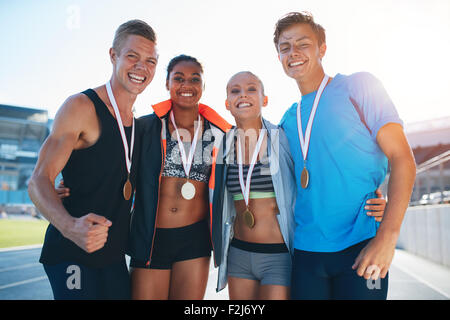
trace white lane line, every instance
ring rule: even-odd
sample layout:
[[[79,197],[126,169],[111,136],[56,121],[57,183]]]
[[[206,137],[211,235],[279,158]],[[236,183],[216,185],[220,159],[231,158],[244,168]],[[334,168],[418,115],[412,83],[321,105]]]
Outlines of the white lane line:
[[[24,252],[22,253],[14,253],[14,255],[8,254],[8,255],[0,253],[0,268],[4,267],[17,265],[21,263],[25,263],[38,262],[40,257],[40,253],[32,252]]]
[[[0,252],[6,252],[13,251],[26,250],[33,249],[42,248],[43,245],[41,244],[37,244],[35,245],[20,246],[14,247],[4,248],[0,248]]]
[[[404,267],[397,264],[393,263],[394,266],[415,279],[430,288],[442,295],[448,299],[450,299],[450,295],[434,285],[429,282],[425,280],[421,277],[416,274],[417,273],[412,272]]]
[[[28,264],[27,264],[16,266],[4,268],[0,268],[0,273],[3,272],[18,270],[38,266],[41,264],[39,263],[30,263]]]
[[[26,280],[13,283],[8,284],[6,285],[0,286],[0,290],[1,290],[9,288],[26,284],[36,282],[47,279],[47,276],[41,276],[43,277],[38,277]]]

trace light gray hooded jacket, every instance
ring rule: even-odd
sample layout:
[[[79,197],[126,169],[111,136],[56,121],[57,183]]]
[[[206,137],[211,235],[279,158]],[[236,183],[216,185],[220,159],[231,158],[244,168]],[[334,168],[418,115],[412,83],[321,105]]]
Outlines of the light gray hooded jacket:
[[[296,192],[296,187],[293,162],[286,136],[282,129],[266,120],[262,119],[263,126],[267,131],[268,140],[267,147],[267,155],[279,213],[277,218],[284,241],[292,256],[293,253],[293,238],[295,228],[293,210],[295,206]],[[217,212],[222,214],[222,240],[220,253],[221,257],[219,266],[218,281],[216,291],[218,292],[225,288],[227,281],[227,259],[230,242],[233,237],[233,229],[236,213],[233,198],[231,194],[226,187],[226,178],[222,179],[223,187],[222,212]],[[228,163],[234,163],[234,137],[237,129],[234,126],[225,136],[223,142],[225,145],[223,157],[224,164],[223,177],[227,176]]]

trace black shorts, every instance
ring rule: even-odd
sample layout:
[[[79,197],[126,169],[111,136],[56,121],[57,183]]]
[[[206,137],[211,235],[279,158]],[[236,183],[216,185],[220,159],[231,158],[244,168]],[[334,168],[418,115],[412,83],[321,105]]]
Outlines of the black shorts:
[[[154,245],[150,265],[147,267],[145,262],[136,260],[132,258],[130,262],[130,266],[136,268],[165,269],[171,269],[174,262],[193,259],[203,257],[211,257],[211,247],[212,249],[209,228],[206,220],[202,220],[191,225],[177,228],[157,228],[154,241]]]

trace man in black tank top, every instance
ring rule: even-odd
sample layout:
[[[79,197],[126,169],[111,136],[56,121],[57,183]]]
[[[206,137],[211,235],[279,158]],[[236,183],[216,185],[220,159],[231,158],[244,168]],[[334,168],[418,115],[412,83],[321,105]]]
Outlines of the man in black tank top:
[[[45,238],[40,260],[49,278],[55,299],[130,299],[130,285],[125,256],[136,175],[140,144],[132,110],[136,98],[153,79],[158,57],[156,50],[156,37],[152,28],[141,20],[132,20],[123,24],[117,29],[109,57],[113,65],[113,74],[107,84],[73,95],[66,100],[56,115],[52,131],[42,146],[37,164],[28,187],[30,197],[38,209],[50,222]],[[55,190],[54,181],[61,170],[65,184],[70,190],[70,195],[61,201]]]

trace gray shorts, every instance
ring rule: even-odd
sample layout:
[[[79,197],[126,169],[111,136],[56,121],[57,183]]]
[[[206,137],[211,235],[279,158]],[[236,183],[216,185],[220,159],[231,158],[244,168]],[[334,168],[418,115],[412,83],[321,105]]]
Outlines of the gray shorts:
[[[228,256],[228,277],[233,277],[260,281],[260,285],[278,285],[290,287],[291,285],[291,276],[292,260],[289,252],[279,253],[266,253],[252,252],[240,249],[230,245]]]

